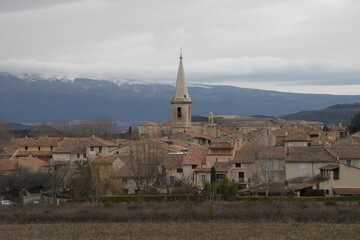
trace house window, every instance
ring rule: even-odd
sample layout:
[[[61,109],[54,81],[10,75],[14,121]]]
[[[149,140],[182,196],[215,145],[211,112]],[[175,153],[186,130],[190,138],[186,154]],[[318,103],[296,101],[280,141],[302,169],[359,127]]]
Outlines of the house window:
[[[50,146],[51,152],[53,150],[53,146]]]
[[[320,136],[317,134],[310,134],[310,136],[311,138],[318,137]]]
[[[221,180],[222,179],[224,174],[216,174],[216,180]]]
[[[351,166],[351,160],[345,160],[345,164]]]
[[[84,153],[83,156],[83,158],[86,158],[86,153]]]
[[[28,150],[28,146],[25,146],[25,150],[27,151]]]
[[[192,165],[192,169],[195,169],[197,166],[198,165]]]
[[[99,149],[99,153],[102,153],[102,147],[100,145]]]
[[[238,178],[239,182],[245,182],[245,177],[243,176],[245,176],[244,172],[239,172],[238,174]]]
[[[241,163],[235,163],[235,167],[237,168],[241,168]]]
[[[126,194],[128,194],[128,189],[123,189],[123,193]]]
[[[109,171],[110,167],[107,163],[104,167],[105,172],[106,171]]]
[[[206,180],[206,175],[201,175],[201,180],[204,181]]]
[[[177,173],[182,173],[183,171],[183,169],[181,168],[177,168]]]
[[[329,190],[327,188],[325,191],[326,196],[327,195],[329,195]]]
[[[334,174],[333,177],[334,180],[338,180],[339,178],[339,168],[338,168],[334,170],[333,173]]]
[[[41,149],[41,147],[39,145],[38,148],[39,152]]]
[[[79,159],[80,158],[80,154],[77,154],[77,158]]]
[[[94,151],[94,146],[90,146],[90,151]]]
[[[170,176],[169,179],[169,185],[171,186],[175,185],[175,180],[176,180],[174,176]]]
[[[177,118],[179,119],[183,118],[182,117],[181,107],[178,107],[177,110]]]
[[[122,181],[122,183],[126,184],[128,182],[127,178],[123,178]]]

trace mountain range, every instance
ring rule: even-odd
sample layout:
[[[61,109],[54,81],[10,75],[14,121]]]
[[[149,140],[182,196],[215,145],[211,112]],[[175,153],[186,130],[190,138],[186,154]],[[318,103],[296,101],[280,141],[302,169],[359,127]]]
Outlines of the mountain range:
[[[134,124],[146,121],[170,121],[170,101],[174,93],[174,84],[160,83],[151,83],[137,80],[111,79],[105,79],[89,77],[45,76],[34,74],[22,74],[0,73],[0,117],[9,122],[27,123],[85,119],[103,116],[107,116],[119,121]],[[343,95],[309,94],[290,93],[252,89],[229,86],[196,84],[188,83],[190,97],[193,102],[192,110],[194,115],[208,115],[210,111],[217,115],[233,115],[248,116],[255,115],[280,116],[286,115],[290,118],[289,114],[304,111],[318,110],[332,105],[339,104],[360,102],[360,95]]]

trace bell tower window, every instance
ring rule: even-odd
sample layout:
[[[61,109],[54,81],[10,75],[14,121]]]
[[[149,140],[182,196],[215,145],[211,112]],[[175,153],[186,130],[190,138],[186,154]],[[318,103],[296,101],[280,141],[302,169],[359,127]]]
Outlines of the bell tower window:
[[[178,107],[177,110],[177,115],[178,119],[181,119],[182,117],[181,107]]]

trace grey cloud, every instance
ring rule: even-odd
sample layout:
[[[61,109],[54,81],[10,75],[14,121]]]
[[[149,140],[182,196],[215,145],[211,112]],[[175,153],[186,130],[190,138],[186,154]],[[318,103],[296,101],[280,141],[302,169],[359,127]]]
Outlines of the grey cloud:
[[[12,12],[28,10],[41,8],[59,4],[76,1],[76,0],[0,0],[0,13],[3,12]],[[78,1],[80,1],[81,0],[77,0]]]
[[[20,71],[111,76],[122,78],[135,78],[154,81],[168,81],[174,78],[177,68],[179,48],[183,47],[186,73],[190,81],[239,85],[243,83],[266,84],[282,84],[292,86],[299,85],[350,85],[359,83],[360,55],[360,10],[360,1],[350,0],[293,0],[251,0],[227,1],[209,0],[205,2],[200,0],[171,1],[167,0],[139,0],[135,1],[127,0],[116,1],[88,0],[79,1],[27,0],[19,1],[1,0],[0,5],[0,30],[2,34],[0,41],[0,71]]]

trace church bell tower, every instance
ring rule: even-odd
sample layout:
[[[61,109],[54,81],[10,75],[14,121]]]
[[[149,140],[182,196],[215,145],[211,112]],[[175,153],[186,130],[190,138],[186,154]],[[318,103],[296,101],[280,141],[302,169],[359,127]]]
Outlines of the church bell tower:
[[[187,89],[183,65],[183,58],[181,52],[176,85],[176,87],[174,96],[170,102],[172,107],[172,113],[171,130],[173,134],[177,132],[191,129],[191,108],[192,102]]]

